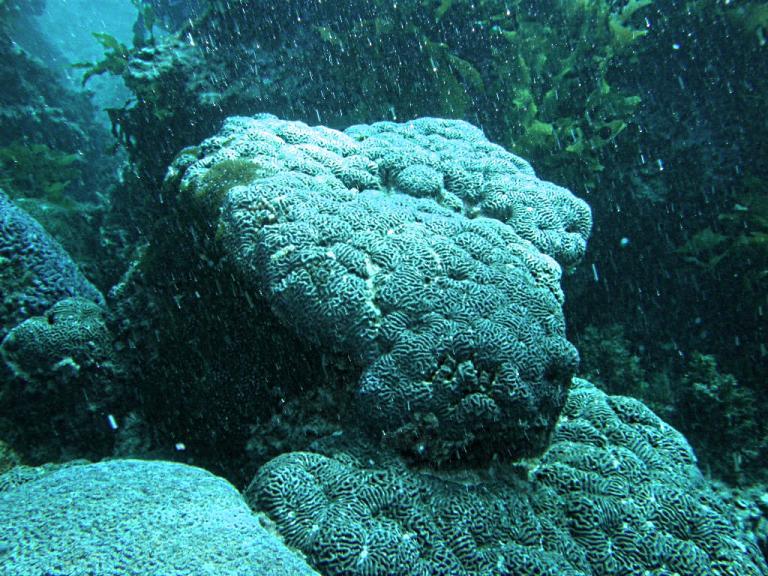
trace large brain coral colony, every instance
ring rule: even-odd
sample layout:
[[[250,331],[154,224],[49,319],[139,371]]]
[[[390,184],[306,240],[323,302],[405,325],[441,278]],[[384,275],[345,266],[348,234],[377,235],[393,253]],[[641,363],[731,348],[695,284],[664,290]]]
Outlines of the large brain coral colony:
[[[455,457],[485,459],[498,451],[519,455],[541,451],[564,403],[568,383],[577,365],[577,352],[565,338],[559,261],[570,266],[582,256],[592,222],[588,206],[564,189],[537,179],[528,163],[491,143],[476,128],[464,122],[426,118],[403,124],[386,123],[352,127],[344,133],[263,116],[229,119],[220,134],[179,159],[170,173],[188,199],[220,206],[219,233],[225,251],[248,284],[265,295],[275,315],[298,334],[328,352],[351,357],[361,371],[357,398],[371,429],[382,432],[388,442],[413,455],[438,463]],[[240,166],[225,195],[220,192],[221,165]]]
[[[237,277],[265,301],[280,323],[322,354],[348,359],[356,371],[356,427],[312,444],[313,451],[284,453],[263,466],[246,493],[253,508],[267,512],[288,544],[300,548],[324,575],[491,575],[768,574],[757,549],[739,538],[729,513],[703,481],[686,441],[638,401],[605,395],[583,380],[572,381],[579,355],[565,337],[560,266],[571,267],[583,257],[592,222],[589,207],[566,190],[538,179],[528,163],[486,140],[481,131],[465,122],[425,118],[401,124],[386,122],[339,131],[263,116],[230,118],[218,135],[180,154],[165,181],[180,203],[200,206],[215,223],[215,238]]]

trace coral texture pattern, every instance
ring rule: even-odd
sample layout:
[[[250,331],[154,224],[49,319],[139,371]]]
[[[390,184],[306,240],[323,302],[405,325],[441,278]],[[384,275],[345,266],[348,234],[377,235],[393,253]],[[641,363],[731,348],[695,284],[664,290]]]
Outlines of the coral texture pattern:
[[[39,576],[43,574],[88,574],[134,576],[185,574],[217,576],[241,576],[245,574],[261,574],[267,576],[315,575],[307,565],[261,525],[258,516],[252,514],[235,489],[226,481],[198,468],[162,461],[116,460],[97,464],[76,465],[22,477],[17,472],[7,484],[0,480],[0,515],[3,519],[3,529],[0,533],[0,575]]]
[[[759,550],[745,541],[727,507],[704,482],[686,440],[637,400],[604,394],[586,381],[577,379],[555,432],[552,445],[538,460],[522,465],[517,474],[500,471],[491,479],[466,473],[436,475],[411,471],[399,466],[381,467],[345,454],[330,456],[306,452],[281,455],[263,467],[246,493],[252,506],[267,511],[289,544],[302,549],[325,575],[410,576],[423,574],[552,576],[665,575],[759,576],[768,572]]]
[[[4,192],[0,189],[0,284],[3,290],[0,306],[0,337],[4,336],[9,328],[28,317],[42,314],[59,300],[70,297],[81,297],[99,304],[104,304],[103,296],[82,274],[61,245],[46,232],[41,225],[24,211],[16,206]]]
[[[323,350],[350,357],[360,367],[359,404],[371,428],[408,453],[436,462],[467,455],[483,460],[500,451],[517,455],[541,451],[562,407],[579,356],[565,337],[558,259],[571,265],[582,255],[590,225],[590,209],[568,191],[537,179],[526,162],[487,141],[480,130],[464,122],[427,118],[400,125],[389,123],[350,127],[345,133],[265,116],[229,119],[220,134],[179,156],[168,177],[191,202],[220,210],[219,237],[239,273],[268,300],[272,309],[285,324]]]

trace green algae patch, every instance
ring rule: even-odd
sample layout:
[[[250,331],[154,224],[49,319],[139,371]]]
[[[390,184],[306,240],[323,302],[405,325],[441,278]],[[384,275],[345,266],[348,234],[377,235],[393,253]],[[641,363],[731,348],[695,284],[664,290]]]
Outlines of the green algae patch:
[[[271,175],[273,171],[259,163],[251,160],[239,159],[227,159],[213,166],[202,179],[200,186],[196,187],[193,193],[194,201],[204,204],[207,208],[217,209],[223,201],[226,194],[231,188],[247,184],[255,180]]]

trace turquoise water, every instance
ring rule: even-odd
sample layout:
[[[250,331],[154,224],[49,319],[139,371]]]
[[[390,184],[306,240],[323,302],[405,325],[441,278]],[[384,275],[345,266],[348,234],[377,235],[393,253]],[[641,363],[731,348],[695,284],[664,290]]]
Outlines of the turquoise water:
[[[129,0],[0,0],[0,575],[158,574],[489,575],[766,574],[768,437],[765,393],[768,230],[766,2],[703,0],[392,1]]]

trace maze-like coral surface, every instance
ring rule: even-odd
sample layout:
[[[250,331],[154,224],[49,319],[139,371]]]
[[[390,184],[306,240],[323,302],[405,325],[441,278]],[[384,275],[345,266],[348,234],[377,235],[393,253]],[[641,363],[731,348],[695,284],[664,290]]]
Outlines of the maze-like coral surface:
[[[50,470],[18,468],[0,477],[0,516],[4,520],[0,534],[0,574],[17,576],[70,575],[78,574],[135,576],[197,574],[209,576],[241,576],[248,573],[269,576],[311,576],[315,573],[261,524],[232,485],[204,470],[172,462],[128,460],[113,460],[95,464],[68,465]]]
[[[461,121],[422,119],[401,125],[389,123],[352,127],[346,133],[262,116],[229,119],[220,134],[177,159],[168,181],[180,181],[180,191],[189,202],[220,209],[219,234],[226,251],[243,277],[266,297],[277,316],[300,335],[325,350],[348,356],[361,368],[359,404],[370,427],[407,452],[435,462],[470,454],[479,459],[501,452],[518,455],[541,450],[563,404],[567,384],[577,364],[577,353],[565,338],[558,259],[571,264],[581,257],[590,225],[589,208],[566,190],[538,180],[526,162],[487,141],[479,130]]]
[[[583,257],[591,227],[591,213],[587,205],[562,187],[538,179],[526,161],[487,141],[481,130],[464,122],[425,118],[402,124],[386,122],[351,127],[344,132],[361,143],[362,154],[376,162],[385,184],[412,196],[432,198],[444,206],[458,210],[470,218],[482,216],[498,220],[508,225],[521,237],[532,242],[540,251],[554,258],[564,266],[576,265]]]
[[[62,454],[97,455],[114,443],[114,435],[109,423],[109,415],[120,409],[122,392],[120,377],[122,367],[113,347],[112,335],[107,325],[105,309],[92,301],[81,298],[66,298],[57,302],[42,315],[29,317],[11,329],[0,344],[0,426],[6,439],[29,461],[55,460]]]
[[[13,325],[26,318],[43,313],[60,299],[71,297],[81,297],[100,304],[104,302],[102,295],[82,274],[65,250],[28,214],[16,206],[4,192],[0,189],[0,294],[2,298],[0,305],[0,339]]]
[[[30,378],[37,372],[46,372],[55,364],[67,359],[81,365],[95,365],[108,362],[112,353],[111,337],[103,317],[105,311],[92,301],[79,298],[68,298],[58,302],[47,311],[45,315],[32,317],[19,324],[10,331],[0,346],[0,357],[12,366],[17,373]]]
[[[492,474],[444,474],[439,477],[399,466],[379,467],[363,459],[338,453],[333,457],[307,452],[281,455],[264,466],[246,491],[252,507],[268,512],[288,544],[300,548],[325,575],[404,576],[443,574],[474,576],[644,575],[665,576],[732,575],[755,576],[768,574],[759,551],[740,533],[721,500],[711,491],[696,468],[692,452],[683,437],[635,399],[607,396],[585,381],[576,381],[549,449],[539,458],[505,477],[503,468]]]

